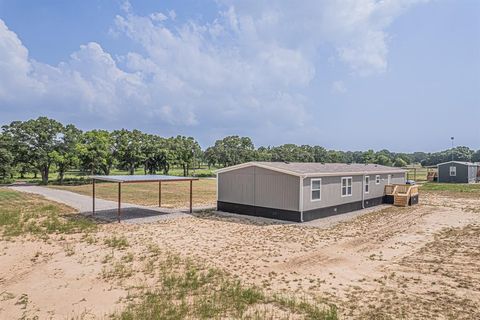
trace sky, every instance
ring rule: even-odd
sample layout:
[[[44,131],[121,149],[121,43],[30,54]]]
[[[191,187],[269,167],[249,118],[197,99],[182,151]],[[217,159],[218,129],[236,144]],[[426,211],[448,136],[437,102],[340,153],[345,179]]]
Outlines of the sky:
[[[331,0],[278,1],[256,0],[125,1],[83,0],[0,0],[0,125],[45,115],[83,129],[138,129],[163,136],[185,135],[194,136],[204,148],[227,135],[250,136],[257,147],[288,143],[318,145],[337,150],[387,149],[398,152],[435,151],[449,148],[451,135],[457,144],[480,150],[480,0]]]

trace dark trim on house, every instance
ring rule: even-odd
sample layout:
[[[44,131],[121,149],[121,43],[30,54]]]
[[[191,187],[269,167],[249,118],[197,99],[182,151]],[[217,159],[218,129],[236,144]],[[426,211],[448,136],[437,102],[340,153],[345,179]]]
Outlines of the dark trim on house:
[[[301,215],[300,211],[286,210],[255,206],[242,204],[219,201],[217,201],[217,210],[227,212],[247,215],[252,216],[257,216],[274,219],[296,222],[301,222]],[[303,221],[305,222],[321,218],[362,209],[362,201],[355,202],[328,207],[310,210],[303,212]],[[377,197],[379,198],[367,199],[365,201],[365,208],[376,206],[384,203],[384,197]]]
[[[257,216],[274,219],[296,222],[301,222],[301,215],[299,211],[287,210],[255,206],[242,204],[219,201],[217,201],[217,210],[226,212],[242,214],[252,216]]]
[[[306,211],[303,212],[303,218],[305,222],[334,215],[341,214],[362,209],[362,201],[353,202],[324,208],[320,208]],[[377,197],[379,198],[366,199],[364,207],[366,208],[375,206],[379,205],[383,203],[383,197]]]

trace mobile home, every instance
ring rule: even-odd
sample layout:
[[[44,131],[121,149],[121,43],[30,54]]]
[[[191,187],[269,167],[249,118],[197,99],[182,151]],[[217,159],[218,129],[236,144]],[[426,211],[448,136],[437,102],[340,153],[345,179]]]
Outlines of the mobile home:
[[[445,183],[473,183],[478,182],[479,178],[479,174],[480,164],[468,162],[452,161],[441,163],[437,165],[438,171],[438,182]]]
[[[308,221],[323,217],[352,211],[384,203],[384,192],[386,184],[404,184],[406,171],[403,169],[371,164],[303,163],[271,162],[251,162],[225,168],[217,171],[217,208],[221,211],[299,222]]]

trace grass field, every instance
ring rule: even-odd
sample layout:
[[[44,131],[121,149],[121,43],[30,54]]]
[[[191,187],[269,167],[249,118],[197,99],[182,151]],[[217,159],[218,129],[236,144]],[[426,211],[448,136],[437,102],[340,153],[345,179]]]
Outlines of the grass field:
[[[28,234],[46,237],[50,234],[86,232],[92,231],[96,229],[96,225],[92,220],[76,215],[73,209],[66,206],[48,201],[41,197],[21,193],[4,188],[0,188],[0,234],[4,237],[10,237]]]
[[[156,183],[135,183],[122,185],[122,201],[129,203],[148,206],[158,206],[158,199],[159,185]],[[180,207],[188,207],[189,203],[189,182],[162,182],[162,207]],[[193,182],[193,206],[214,206],[216,201],[216,179],[205,178]],[[96,195],[98,198],[116,201],[118,194],[118,187],[116,183],[98,183],[96,186]],[[51,188],[66,190],[85,195],[92,196],[92,184],[73,186],[66,186],[52,185]]]
[[[70,170],[65,173],[64,178],[64,185],[76,185],[84,183],[89,183],[88,177],[89,173],[77,170]],[[219,168],[213,167],[209,168],[205,166],[201,166],[203,167],[191,169],[188,176],[199,177],[214,177],[215,175],[214,171]],[[14,176],[11,182],[16,181],[23,181],[33,183],[41,183],[41,179],[39,173],[35,179],[35,175],[31,173],[27,173],[22,179],[19,174]],[[54,168],[52,168],[49,177],[50,184],[58,184],[58,174]],[[183,169],[174,167],[169,170],[168,175],[177,176],[183,176]],[[129,173],[124,170],[112,169],[109,175],[128,175]],[[136,175],[145,175],[143,168],[138,168],[135,172]],[[164,174],[159,172],[156,174]]]
[[[480,197],[480,184],[469,184],[447,183],[438,183],[432,182],[423,184],[420,188],[421,191],[432,191],[461,193],[474,194],[478,194]]]

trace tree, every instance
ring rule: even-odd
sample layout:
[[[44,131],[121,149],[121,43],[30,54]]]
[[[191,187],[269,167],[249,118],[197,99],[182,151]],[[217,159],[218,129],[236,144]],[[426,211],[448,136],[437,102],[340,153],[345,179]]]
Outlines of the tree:
[[[1,133],[0,134],[0,180],[5,180],[9,178],[11,174],[14,160],[14,158],[11,152],[10,151],[10,147],[11,147],[7,136]]]
[[[120,168],[127,169],[130,175],[132,175],[135,173],[135,169],[139,167],[144,162],[145,158],[142,152],[142,142],[144,138],[144,135],[141,131],[137,130],[130,131],[125,129],[117,130],[112,133],[114,144],[114,155],[119,164]]]
[[[313,162],[314,160],[313,152],[311,150],[309,146],[304,145],[300,146],[293,144],[286,144],[279,146],[271,148],[271,161],[294,162]]]
[[[396,167],[405,167],[407,166],[407,162],[400,157],[398,158],[396,158],[393,164]]]
[[[343,163],[345,162],[345,158],[343,153],[339,151],[331,150],[329,150],[328,153],[328,162],[331,163]]]
[[[77,150],[77,145],[81,136],[81,130],[77,129],[74,125],[70,124],[65,127],[58,149],[54,151],[52,155],[58,171],[58,179],[62,185],[64,179],[64,175],[67,170],[72,167],[78,165],[79,161]]]
[[[144,158],[144,167],[145,173],[154,174],[158,171],[168,174],[169,168],[172,161],[172,155],[168,147],[168,143],[165,139],[155,135],[144,135],[141,148],[142,153]]]
[[[254,160],[255,154],[255,149],[253,144],[250,138],[246,137],[233,136],[229,136],[217,141],[211,149],[207,149],[210,162],[214,161],[225,166],[234,165]]]
[[[379,154],[381,155],[376,156],[375,163],[380,165],[391,166],[392,164],[392,162],[389,157],[384,154]]]
[[[81,135],[76,148],[81,167],[92,175],[101,173],[107,175],[109,175],[114,163],[113,150],[113,140],[109,132],[104,130],[92,130]]]
[[[34,120],[30,120],[23,122],[19,121],[13,122],[9,125],[3,127],[4,133],[9,135],[14,145],[14,150],[17,150],[22,157],[23,161],[27,161],[33,165],[36,169],[40,171],[42,178],[42,183],[47,184],[49,180],[49,174],[51,166],[54,160],[54,152],[57,151],[61,142],[61,138],[64,128],[62,124],[55,120],[44,117],[40,117]]]
[[[217,156],[216,150],[215,147],[211,146],[212,147],[209,147],[204,151],[203,156],[204,161],[206,162],[210,170],[211,166],[215,166],[216,164],[220,163],[219,159]]]
[[[169,139],[170,147],[175,164],[180,165],[183,169],[183,175],[186,176],[189,174],[189,170],[196,159],[201,153],[201,149],[197,141],[193,137],[177,136],[177,137]]]
[[[478,150],[472,155],[471,160],[473,162],[480,162],[480,149]]]

